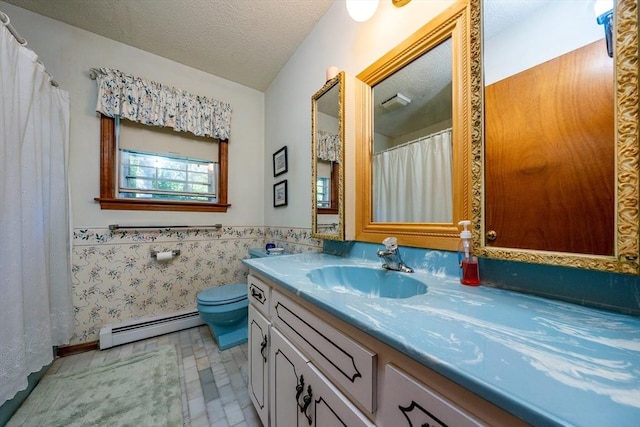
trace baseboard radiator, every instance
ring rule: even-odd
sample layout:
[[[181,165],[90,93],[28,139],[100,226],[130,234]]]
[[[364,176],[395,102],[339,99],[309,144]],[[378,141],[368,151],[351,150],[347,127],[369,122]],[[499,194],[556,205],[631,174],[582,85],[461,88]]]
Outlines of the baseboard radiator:
[[[123,344],[170,333],[197,326],[204,324],[199,314],[197,309],[193,309],[170,314],[137,319],[121,323],[108,325],[100,329],[99,338],[99,346],[100,350]]]

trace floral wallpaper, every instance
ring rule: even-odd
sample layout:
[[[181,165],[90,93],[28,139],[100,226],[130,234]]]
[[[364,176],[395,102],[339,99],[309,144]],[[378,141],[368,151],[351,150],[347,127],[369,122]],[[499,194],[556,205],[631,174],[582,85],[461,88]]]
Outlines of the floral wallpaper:
[[[146,229],[142,230],[74,229],[72,263],[72,278],[75,330],[71,345],[98,340],[99,331],[102,326],[142,317],[154,316],[196,307],[196,294],[207,287],[225,284],[245,282],[248,270],[242,263],[250,248],[264,247],[267,242],[272,242],[292,253],[321,251],[322,241],[311,238],[310,229],[271,227],[224,227],[220,229]],[[179,249],[181,254],[168,261],[160,262],[150,256],[152,251],[161,252]]]
[[[293,253],[314,252],[318,252],[322,250],[322,240],[311,237],[311,229],[290,228],[280,227],[267,227],[265,231],[265,243],[274,243],[278,247],[283,247],[286,252]]]

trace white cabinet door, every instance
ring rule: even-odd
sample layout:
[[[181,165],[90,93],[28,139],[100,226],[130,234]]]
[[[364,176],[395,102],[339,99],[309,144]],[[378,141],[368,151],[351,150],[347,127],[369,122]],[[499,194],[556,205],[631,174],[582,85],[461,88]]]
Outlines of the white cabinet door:
[[[451,402],[392,365],[386,365],[381,407],[377,420],[382,427],[410,427],[414,426],[437,427],[463,427],[472,426],[476,427],[484,425],[478,420]]]
[[[307,359],[286,340],[276,329],[271,328],[270,363],[270,418],[272,427],[302,427],[311,425],[309,411],[311,390],[308,381]]]
[[[261,315],[252,304],[250,304],[248,318],[249,329],[248,346],[249,349],[248,360],[249,395],[264,427],[269,427],[269,422],[268,412],[269,374],[268,364],[269,350],[269,336],[270,322]]]
[[[373,427],[374,425],[311,363],[274,327],[271,331],[271,363],[272,395],[271,426],[276,427],[285,426],[308,427],[338,427],[342,426],[355,427]]]

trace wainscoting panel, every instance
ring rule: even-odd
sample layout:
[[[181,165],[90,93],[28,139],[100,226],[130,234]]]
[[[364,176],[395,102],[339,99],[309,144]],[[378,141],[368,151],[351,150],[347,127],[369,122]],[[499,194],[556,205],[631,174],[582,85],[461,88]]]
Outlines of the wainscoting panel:
[[[107,228],[74,229],[72,257],[72,275],[75,330],[70,345],[97,341],[100,328],[105,325],[145,317],[171,313],[196,307],[196,294],[209,286],[245,282],[248,270],[242,263],[250,248],[264,247],[266,242],[273,242],[292,253],[321,251],[321,241],[310,238],[310,229],[298,228],[235,226],[217,229],[126,229],[111,231]],[[168,261],[160,262],[151,256],[151,252],[163,252],[178,249],[181,254]]]

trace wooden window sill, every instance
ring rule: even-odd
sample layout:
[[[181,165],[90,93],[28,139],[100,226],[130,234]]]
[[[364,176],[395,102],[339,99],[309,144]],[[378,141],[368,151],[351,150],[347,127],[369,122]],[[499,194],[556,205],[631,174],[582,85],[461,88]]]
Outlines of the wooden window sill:
[[[108,210],[132,210],[155,211],[177,211],[200,212],[227,212],[227,208],[231,206],[230,204],[225,204],[181,201],[149,200],[122,199],[112,198],[95,198],[94,200],[100,203],[101,209]]]
[[[335,208],[318,208],[317,210],[317,214],[338,214],[338,209],[337,207]]]

